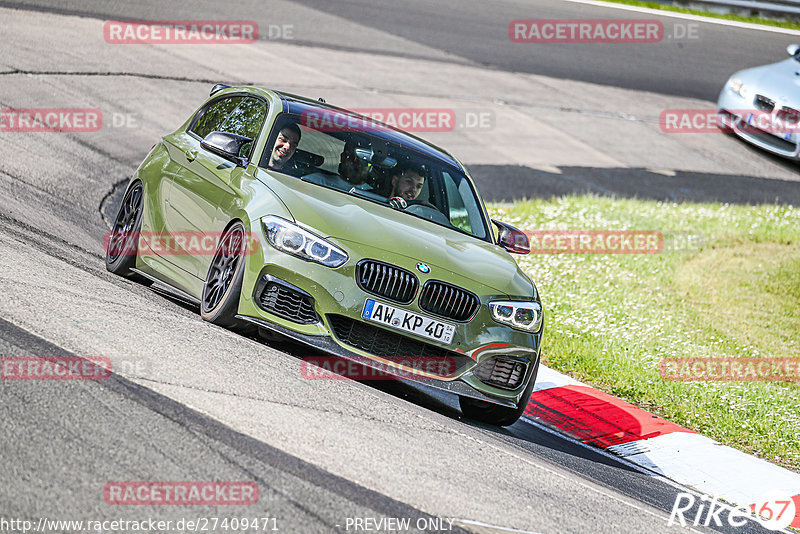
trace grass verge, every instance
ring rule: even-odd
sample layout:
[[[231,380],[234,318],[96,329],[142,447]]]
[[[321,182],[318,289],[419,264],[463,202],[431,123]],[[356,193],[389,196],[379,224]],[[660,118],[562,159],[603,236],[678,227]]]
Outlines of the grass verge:
[[[653,2],[634,0],[601,0],[607,2],[635,6],[695,15],[747,23],[777,27],[789,29],[800,30],[800,22],[796,21],[749,16],[733,14],[724,14],[678,6]]]
[[[800,472],[800,382],[752,382],[667,381],[658,372],[661,359],[671,357],[785,357],[800,358],[800,209],[786,206],[671,203],[587,196],[571,196],[548,200],[531,200],[491,208],[492,216],[527,230],[660,230],[665,236],[665,250],[658,254],[535,254],[517,257],[521,266],[536,282],[545,305],[547,325],[543,350],[547,365],[723,443]]]

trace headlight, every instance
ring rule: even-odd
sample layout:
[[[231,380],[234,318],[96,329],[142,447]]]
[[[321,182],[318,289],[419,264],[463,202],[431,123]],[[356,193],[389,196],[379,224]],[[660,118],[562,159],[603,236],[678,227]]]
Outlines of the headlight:
[[[300,227],[281,218],[273,216],[269,216],[262,219],[262,223],[268,240],[273,247],[281,251],[301,258],[305,260],[315,262],[333,268],[339,267],[347,261],[348,257],[345,252],[322,238]]]
[[[505,324],[517,329],[533,333],[538,332],[542,324],[543,315],[541,303],[535,302],[508,301],[493,301],[488,304],[493,319],[498,323]]]
[[[750,94],[749,90],[742,81],[741,79],[737,78],[731,78],[728,83],[728,87],[743,98],[748,98]]]

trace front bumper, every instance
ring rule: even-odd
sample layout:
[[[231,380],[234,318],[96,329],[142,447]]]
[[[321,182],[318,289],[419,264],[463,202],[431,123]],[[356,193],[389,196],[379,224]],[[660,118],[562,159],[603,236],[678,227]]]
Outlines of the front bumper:
[[[725,85],[719,97],[717,105],[718,112],[725,120],[726,125],[738,136],[748,142],[771,153],[788,158],[796,159],[800,158],[800,135],[796,132],[773,132],[758,128],[756,123],[748,124],[752,112],[756,112],[754,101],[755,95],[751,98],[744,98]],[[778,120],[776,115],[781,109],[777,104],[772,112],[773,119]]]
[[[331,336],[314,336],[300,333],[267,320],[237,314],[236,318],[250,323],[287,337],[305,345],[331,355],[341,357],[384,373],[389,372],[386,366],[372,358],[356,352],[335,341]],[[396,378],[403,380],[409,380],[426,386],[445,391],[458,395],[489,402],[511,408],[516,408],[519,402],[519,396],[513,398],[497,397],[483,392],[479,381],[471,371],[454,380],[445,380],[416,376],[411,378],[409,373],[397,368]],[[536,360],[528,367],[528,375],[523,383],[522,390],[538,374],[539,359],[537,354]]]
[[[308,355],[313,357],[320,353],[334,355],[398,377],[457,394],[509,407],[517,406],[538,369],[542,328],[534,335],[497,324],[491,317],[487,305],[488,301],[509,296],[478,292],[481,303],[472,320],[460,323],[437,317],[456,326],[451,343],[445,345],[432,340],[365,322],[360,316],[366,299],[381,299],[362,290],[355,281],[356,265],[364,256],[360,246],[358,254],[348,248],[349,259],[343,266],[333,269],[282,253],[272,248],[262,236],[262,246],[249,256],[239,306],[238,318],[293,339],[318,351]],[[363,345],[343,336],[332,322],[346,320],[359,327],[377,329],[389,336],[402,338],[403,353],[399,359],[362,350]],[[312,299],[313,317],[305,304],[303,315],[286,314],[282,308],[272,308],[268,312],[259,298],[269,282],[287,287]],[[510,390],[490,384],[478,377],[479,366],[497,357],[525,364],[524,378],[517,387]],[[434,358],[442,355],[454,363],[443,376],[412,363],[417,358]],[[404,267],[410,258],[378,250],[366,250],[369,257]],[[471,290],[475,290],[475,282],[449,272],[446,281]],[[391,304],[424,316],[435,317],[417,306],[418,294],[409,305]],[[419,282],[424,283],[426,277],[422,274]]]

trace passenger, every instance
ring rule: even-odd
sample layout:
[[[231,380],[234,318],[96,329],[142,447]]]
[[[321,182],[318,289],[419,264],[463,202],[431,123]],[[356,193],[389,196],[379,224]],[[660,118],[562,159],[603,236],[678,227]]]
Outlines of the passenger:
[[[356,149],[360,148],[364,145],[357,140],[351,138],[346,142],[342,153],[340,157],[340,163],[338,169],[339,174],[350,186],[359,189],[368,191],[374,189],[372,185],[368,183],[370,172],[370,164],[366,162],[356,154]]]
[[[301,131],[299,127],[296,123],[290,123],[282,127],[277,137],[270,156],[269,167],[279,170],[283,169],[293,156],[298,146],[301,136]]]
[[[392,186],[392,191],[389,198],[400,197],[407,201],[411,201],[417,199],[421,192],[425,179],[424,171],[419,166],[405,167],[402,172],[393,176],[391,180]]]

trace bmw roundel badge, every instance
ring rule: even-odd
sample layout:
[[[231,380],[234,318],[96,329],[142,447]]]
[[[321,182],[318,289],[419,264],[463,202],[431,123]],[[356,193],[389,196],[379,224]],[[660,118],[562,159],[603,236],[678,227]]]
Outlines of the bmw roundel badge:
[[[416,266],[419,271],[424,274],[428,274],[429,273],[431,269],[430,268],[427,264],[420,262],[416,264]]]

